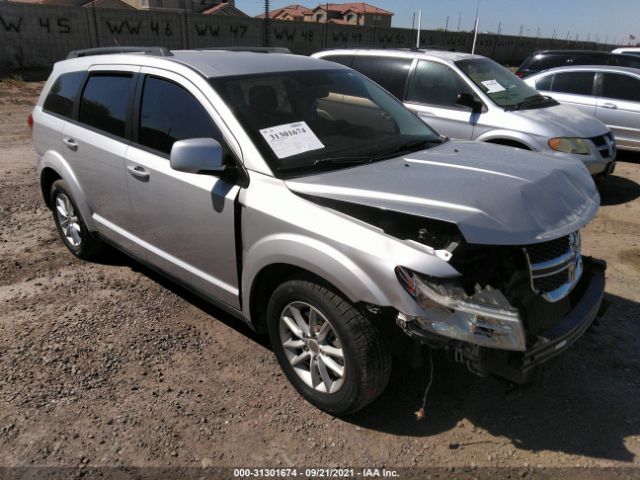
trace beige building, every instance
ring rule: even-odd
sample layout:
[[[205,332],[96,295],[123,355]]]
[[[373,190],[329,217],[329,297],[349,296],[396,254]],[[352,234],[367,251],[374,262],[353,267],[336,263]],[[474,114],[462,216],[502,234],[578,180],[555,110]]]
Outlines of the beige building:
[[[298,21],[360,26],[373,26],[390,27],[393,13],[363,2],[356,3],[322,3],[311,9],[304,6],[295,4],[291,5],[271,11],[269,17],[274,20],[293,21]],[[258,18],[265,18],[264,14],[256,16]]]

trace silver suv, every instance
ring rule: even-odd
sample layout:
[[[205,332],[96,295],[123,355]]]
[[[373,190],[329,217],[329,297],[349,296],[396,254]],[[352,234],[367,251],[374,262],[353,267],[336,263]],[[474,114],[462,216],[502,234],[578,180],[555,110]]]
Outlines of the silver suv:
[[[406,50],[331,50],[317,53],[313,57],[334,61],[355,69],[373,80],[403,101],[406,106],[437,131],[455,139],[483,141],[531,150],[562,158],[582,161],[593,175],[605,176],[613,171],[616,152],[614,137],[604,124],[593,117],[541,95],[504,67],[485,57],[456,52],[429,50],[412,51]]]
[[[43,195],[66,247],[80,259],[96,255],[104,241],[160,271],[270,337],[277,358],[293,386],[312,403],[333,414],[347,414],[366,406],[382,392],[389,379],[392,353],[403,353],[420,344],[445,350],[480,375],[494,373],[516,381],[526,381],[538,365],[569,347],[589,326],[599,313],[604,291],[604,263],[581,256],[579,231],[598,212],[599,196],[590,175],[580,163],[476,142],[453,142],[439,136],[388,93],[357,72],[331,62],[293,55],[218,51],[175,51],[169,56],[130,54],[86,56],[57,63],[33,112],[34,138]]]

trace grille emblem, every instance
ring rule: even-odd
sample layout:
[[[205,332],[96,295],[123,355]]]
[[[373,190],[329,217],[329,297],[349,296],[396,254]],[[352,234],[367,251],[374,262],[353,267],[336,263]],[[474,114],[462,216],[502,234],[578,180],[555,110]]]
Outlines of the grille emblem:
[[[574,282],[575,280],[576,267],[575,263],[572,263],[568,266],[567,271],[568,281],[570,282]]]

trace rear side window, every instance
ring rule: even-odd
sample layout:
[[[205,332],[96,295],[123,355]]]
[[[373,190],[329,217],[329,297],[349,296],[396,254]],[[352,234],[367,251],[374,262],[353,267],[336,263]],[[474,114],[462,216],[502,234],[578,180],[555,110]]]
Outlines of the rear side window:
[[[592,95],[593,91],[593,83],[595,75],[593,72],[568,72],[555,74],[553,82],[552,91],[554,92],[584,95]]]
[[[399,99],[403,99],[406,84],[412,61],[411,59],[369,56],[358,56],[354,59],[352,67],[383,87]]]
[[[600,65],[608,63],[609,55],[605,54],[575,54],[566,64],[573,65]]]
[[[458,95],[464,93],[474,94],[470,87],[464,82],[456,72],[444,65],[429,61],[420,61],[414,74],[409,93],[407,97],[408,101],[441,106],[449,108],[462,108],[456,104]]]
[[[321,58],[324,60],[330,61],[341,64],[345,66],[350,67],[352,66],[354,56],[350,55],[333,55],[331,56],[325,56]]]
[[[602,96],[613,99],[633,101],[640,101],[640,80],[627,75],[608,73],[604,73],[602,80]]]
[[[43,109],[48,112],[54,113],[71,119],[73,112],[73,106],[86,72],[72,72],[60,75],[54,83],[44,102]]]
[[[144,146],[169,155],[174,142],[193,138],[214,138],[222,143],[222,136],[209,115],[199,101],[183,88],[169,81],[153,77],[147,77],[144,86],[140,110],[139,138],[138,142]]]
[[[535,86],[537,90],[550,91],[551,91],[552,81],[554,76],[552,75],[548,75],[546,76],[541,78],[537,80],[536,79],[536,84]]]
[[[80,103],[79,122],[119,137],[125,137],[126,120],[133,86],[133,77],[129,74],[110,74],[97,73],[90,76],[84,89]]]
[[[640,68],[640,57],[631,57],[627,54],[628,55],[612,55],[610,64],[620,66],[635,68]]]

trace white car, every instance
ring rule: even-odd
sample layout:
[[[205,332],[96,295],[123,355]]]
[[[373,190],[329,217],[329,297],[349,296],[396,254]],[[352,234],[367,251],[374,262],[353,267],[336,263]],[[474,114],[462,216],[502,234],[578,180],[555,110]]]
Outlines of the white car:
[[[622,47],[616,49],[612,51],[612,53],[619,54],[623,54],[640,56],[640,47]]]

